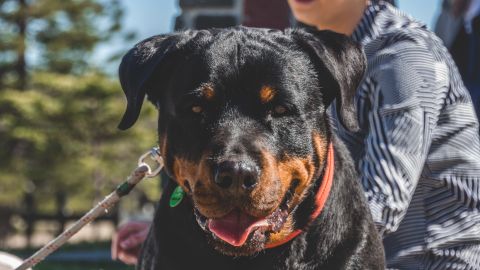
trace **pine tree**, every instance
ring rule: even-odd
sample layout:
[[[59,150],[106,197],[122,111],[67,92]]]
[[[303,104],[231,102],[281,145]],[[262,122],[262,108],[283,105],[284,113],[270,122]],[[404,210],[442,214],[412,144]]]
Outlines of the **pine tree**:
[[[3,220],[9,220],[2,213],[2,209],[9,208],[13,212],[22,210],[25,194],[35,197],[35,207],[45,213],[54,211],[54,195],[60,194],[67,199],[66,211],[75,212],[87,210],[94,201],[108,192],[134,168],[138,156],[155,143],[155,131],[150,127],[155,126],[154,110],[145,106],[143,121],[139,121],[136,128],[124,133],[115,129],[125,106],[124,98],[118,82],[90,64],[90,58],[97,45],[110,40],[116,35],[133,38],[131,34],[123,32],[121,27],[122,7],[117,0],[0,0],[0,215]],[[153,180],[139,186],[150,196],[158,196],[158,188]],[[35,61],[28,61],[31,54],[35,55]],[[2,247],[2,232],[0,232],[0,250]]]
[[[0,0],[0,51],[0,89],[10,86],[23,91],[28,86],[28,73],[34,68],[64,74],[80,74],[86,70],[88,66],[89,58],[97,45],[108,40],[121,31],[122,8],[118,0],[77,0],[73,1],[57,0]],[[36,63],[28,63],[26,53],[36,54]]]

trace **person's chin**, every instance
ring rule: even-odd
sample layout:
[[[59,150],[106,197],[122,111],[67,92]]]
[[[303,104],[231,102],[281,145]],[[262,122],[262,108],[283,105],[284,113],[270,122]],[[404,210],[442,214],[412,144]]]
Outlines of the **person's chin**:
[[[288,2],[291,8],[295,10],[296,9],[304,9],[308,8],[310,9],[315,2],[317,0],[288,0]]]
[[[315,1],[316,0],[290,0],[293,2],[300,4],[309,4]]]
[[[319,15],[317,13],[319,7],[318,6],[319,4],[317,0],[288,0],[290,8],[297,19],[302,19],[302,21],[310,19]]]

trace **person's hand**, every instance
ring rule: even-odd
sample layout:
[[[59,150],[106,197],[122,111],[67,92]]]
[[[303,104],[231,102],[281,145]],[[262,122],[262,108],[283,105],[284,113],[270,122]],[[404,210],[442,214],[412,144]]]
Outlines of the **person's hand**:
[[[134,265],[137,263],[140,250],[141,246],[145,240],[147,236],[151,222],[142,222],[132,221],[120,226],[116,234],[113,236],[111,248],[111,255],[113,260],[119,260],[125,263],[130,265]]]

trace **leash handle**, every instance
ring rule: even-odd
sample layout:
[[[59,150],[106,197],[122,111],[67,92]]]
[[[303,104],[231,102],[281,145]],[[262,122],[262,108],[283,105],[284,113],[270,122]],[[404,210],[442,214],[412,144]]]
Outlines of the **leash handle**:
[[[104,213],[108,213],[109,209],[115,205],[120,199],[122,197],[128,194],[135,186],[138,183],[145,178],[152,178],[159,174],[163,166],[163,162],[157,146],[150,151],[142,155],[139,160],[137,168],[131,173],[124,183],[120,184],[117,188],[83,216],[61,234],[52,240],[26,260],[14,270],[26,270],[34,266],[46,258],[50,254],[65,244],[68,240],[85,226]],[[146,162],[147,156],[151,156],[156,162],[157,167],[153,170]]]

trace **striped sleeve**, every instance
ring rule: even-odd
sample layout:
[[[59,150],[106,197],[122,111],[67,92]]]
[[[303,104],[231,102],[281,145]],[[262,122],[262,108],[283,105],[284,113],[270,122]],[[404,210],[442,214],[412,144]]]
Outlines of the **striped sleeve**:
[[[360,114],[360,123],[367,132],[364,138],[365,147],[363,156],[360,160],[358,165],[362,175],[362,183],[366,192],[374,220],[380,232],[386,234],[396,231],[408,208],[424,166],[438,114],[440,104],[434,101],[439,100],[438,93],[434,88],[436,83],[433,78],[440,77],[433,74],[424,74],[425,63],[429,63],[429,70],[436,70],[431,68],[435,61],[429,50],[419,48],[413,41],[405,41],[396,41],[393,46],[388,46],[381,50],[369,60],[369,66],[375,69],[367,72],[368,76],[362,86],[360,97],[358,103]]]

